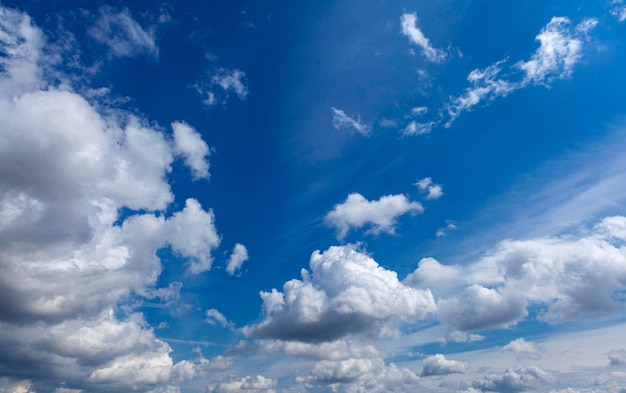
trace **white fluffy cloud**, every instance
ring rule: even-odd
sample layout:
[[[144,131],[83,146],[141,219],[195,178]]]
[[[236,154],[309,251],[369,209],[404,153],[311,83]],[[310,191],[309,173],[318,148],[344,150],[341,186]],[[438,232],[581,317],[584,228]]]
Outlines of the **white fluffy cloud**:
[[[243,244],[237,243],[234,247],[232,252],[227,262],[226,271],[229,275],[233,275],[240,270],[243,263],[249,259],[248,250]]]
[[[191,126],[183,122],[173,122],[172,126],[177,153],[182,156],[187,166],[191,169],[193,177],[196,179],[209,177],[209,164],[208,157],[210,153],[209,147],[198,132]]]
[[[368,136],[371,132],[371,125],[368,124],[361,121],[360,115],[358,114],[354,117],[350,117],[342,110],[338,109],[334,107],[330,107],[333,113],[332,124],[335,129],[353,129],[364,136]]]
[[[474,388],[483,391],[500,392],[504,393],[525,391],[540,388],[546,386],[552,379],[551,374],[535,366],[511,368],[500,374],[487,374],[483,380],[475,381],[472,385]]]
[[[234,378],[220,382],[211,384],[207,387],[207,391],[211,393],[233,393],[237,392],[258,393],[275,393],[274,387],[276,386],[277,381],[273,379],[265,377],[261,375],[254,376],[249,376]]]
[[[318,342],[331,341],[344,336],[369,331],[377,331],[379,323],[392,319],[418,320],[435,311],[435,304],[430,291],[411,288],[398,281],[396,273],[380,267],[375,260],[349,246],[328,248],[324,253],[314,252],[310,260],[310,272],[303,269],[301,280],[295,279],[285,282],[282,293],[274,289],[270,292],[260,292],[266,317],[260,324],[244,328],[245,332],[259,338],[272,338],[310,342]]]
[[[408,37],[410,41],[421,48],[425,57],[432,62],[441,62],[446,58],[446,54],[444,51],[434,48],[431,44],[429,40],[417,26],[417,13],[406,13],[401,16],[402,33]]]
[[[503,347],[501,351],[504,352],[511,352],[515,353],[518,360],[526,358],[536,360],[542,356],[539,354],[540,350],[538,346],[532,342],[528,341],[523,338],[519,338],[514,340],[513,340]]]
[[[176,297],[181,283],[172,283],[164,288],[157,288],[157,281],[163,268],[156,251],[169,246],[175,254],[187,260],[190,272],[197,273],[208,270],[212,261],[211,253],[220,243],[212,211],[203,209],[197,199],[187,199],[183,208],[166,214],[175,198],[166,179],[174,160],[180,155],[192,169],[208,174],[208,163],[199,159],[201,151],[191,147],[188,141],[204,147],[202,139],[178,122],[174,123],[174,142],[146,120],[120,110],[108,111],[105,103],[91,103],[67,86],[62,89],[47,85],[44,75],[53,66],[41,53],[47,39],[25,14],[0,7],[0,19],[3,72],[0,76],[0,263],[0,333],[3,338],[0,348],[1,374],[14,376],[18,381],[26,369],[44,391],[82,389],[86,391],[117,390],[146,390],[169,384],[175,368],[168,344],[158,339],[141,314],[132,312],[132,301],[137,298],[170,300]],[[130,56],[143,51],[155,56],[157,50],[151,37],[125,12],[115,14],[104,8],[92,34],[103,39],[116,56]],[[108,27],[116,33],[101,38]]]
[[[159,52],[158,47],[155,42],[154,31],[151,29],[146,30],[135,20],[132,17],[127,8],[120,12],[116,12],[110,7],[107,6],[100,9],[99,16],[94,25],[89,31],[89,35],[97,41],[107,46],[114,57],[134,57],[140,55],[148,55],[153,57],[157,57]]]
[[[434,183],[430,177],[426,177],[416,182],[415,184],[421,191],[426,193],[425,199],[430,200],[435,200],[440,198],[443,194],[443,189],[441,185]]]
[[[442,354],[437,354],[428,357],[423,360],[423,368],[420,375],[423,377],[439,375],[445,375],[457,373],[465,373],[469,367],[467,363],[448,359]]]
[[[397,218],[407,213],[416,214],[423,212],[423,207],[419,202],[411,201],[405,196],[401,194],[384,196],[377,200],[370,201],[358,193],[352,193],[346,198],[345,202],[335,205],[333,209],[325,216],[324,221],[328,226],[334,227],[337,231],[337,237],[342,240],[351,229],[369,226],[368,233],[377,234],[382,232],[393,233],[395,229]]]

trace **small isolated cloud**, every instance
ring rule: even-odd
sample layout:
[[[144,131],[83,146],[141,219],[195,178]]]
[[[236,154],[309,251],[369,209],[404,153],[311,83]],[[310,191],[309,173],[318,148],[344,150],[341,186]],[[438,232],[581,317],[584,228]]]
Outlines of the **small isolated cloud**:
[[[234,275],[238,271],[240,270],[243,263],[249,259],[248,250],[243,244],[237,243],[234,247],[232,252],[228,260],[226,268],[226,272],[230,275]]]
[[[215,325],[231,329],[234,327],[234,324],[225,317],[221,312],[216,309],[210,309],[206,311],[206,322],[212,325]]]
[[[438,229],[435,234],[436,237],[439,238],[446,236],[447,236],[450,231],[454,231],[458,229],[458,228],[454,223],[450,222],[446,225],[447,226]]]
[[[403,129],[402,129],[401,133],[406,136],[415,135],[422,135],[430,133],[432,130],[438,123],[433,121],[425,123],[421,123],[416,121],[412,121]]]
[[[116,57],[133,57],[141,55],[147,55],[155,58],[158,57],[159,50],[155,42],[154,33],[153,29],[146,30],[135,20],[132,17],[127,8],[120,12],[116,12],[110,7],[101,7],[99,15],[93,26],[89,29],[88,34],[96,41],[109,47],[111,54]]]
[[[430,177],[426,177],[416,182],[415,184],[419,189],[421,191],[426,193],[425,199],[430,200],[436,200],[443,196],[443,191],[442,186],[434,183]]]
[[[210,151],[208,146],[199,133],[191,126],[183,122],[175,122],[171,124],[174,134],[174,141],[177,153],[182,156],[186,165],[191,169],[193,178],[198,179],[202,178],[209,179],[209,165],[208,158]]]
[[[378,234],[382,232],[394,234],[397,218],[407,213],[416,214],[423,212],[423,206],[418,202],[408,200],[406,196],[401,194],[384,196],[377,200],[370,201],[358,193],[352,193],[346,198],[345,202],[335,205],[332,211],[325,216],[324,221],[326,225],[336,228],[338,239],[344,239],[348,232],[352,229],[357,229],[366,226],[370,227],[368,233]]]
[[[621,349],[623,350],[616,350],[610,351],[608,357],[609,357],[610,365],[613,366],[619,366],[626,365],[626,350]]]
[[[552,381],[552,375],[536,366],[509,368],[504,373],[498,374],[489,374],[485,376],[483,380],[472,382],[473,388],[483,391],[507,393],[514,392],[519,392],[537,389],[545,386]]]
[[[465,373],[469,366],[466,362],[456,361],[447,359],[443,354],[437,354],[428,357],[423,360],[423,367],[420,376],[424,377],[433,376],[447,375],[455,373]]]
[[[338,109],[334,107],[331,107],[333,114],[332,124],[334,128],[338,130],[343,129],[353,129],[364,136],[368,136],[371,132],[371,125],[366,123],[362,122],[359,114],[357,114],[353,117],[348,116],[343,110]]]
[[[228,97],[229,93],[235,93],[240,100],[245,100],[249,94],[249,91],[245,81],[246,75],[243,71],[237,69],[233,70],[228,70],[220,67],[210,80],[212,84],[220,87]]]
[[[401,16],[402,33],[408,37],[410,41],[421,48],[424,55],[429,61],[436,62],[442,62],[446,57],[446,53],[443,51],[435,48],[431,45],[429,40],[417,26],[417,13],[412,13],[410,14],[406,13]]]
[[[540,351],[538,346],[532,342],[527,341],[523,338],[518,338],[513,340],[506,345],[502,348],[501,352],[511,352],[515,353],[518,360],[526,358],[537,360],[541,358]]]
[[[428,107],[422,106],[418,107],[413,107],[411,110],[411,114],[414,116],[420,116],[428,113]]]
[[[612,16],[614,16],[620,22],[622,22],[626,20],[626,5],[619,5],[613,8],[612,8],[610,12]]]
[[[276,386],[277,381],[273,379],[265,377],[261,375],[257,375],[255,376],[235,377],[216,383],[210,384],[207,388],[207,392],[212,393],[232,393],[236,392],[257,393],[275,393],[274,387]]]
[[[379,331],[382,323],[391,319],[405,319],[418,320],[435,311],[435,302],[429,290],[416,289],[408,286],[399,281],[395,272],[383,268],[373,259],[349,246],[334,246],[323,252],[317,251],[312,254],[309,265],[310,271],[303,269],[301,279],[293,279],[285,283],[281,292],[274,289],[270,292],[260,292],[266,318],[260,323],[243,329],[244,333],[259,338],[268,338],[316,343],[333,341],[350,334]]]

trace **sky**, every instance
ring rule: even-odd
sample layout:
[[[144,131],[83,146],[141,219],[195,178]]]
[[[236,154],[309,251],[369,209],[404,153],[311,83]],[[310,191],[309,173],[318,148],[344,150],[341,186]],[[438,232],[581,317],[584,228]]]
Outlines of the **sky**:
[[[532,392],[559,393],[626,392],[626,82],[626,0],[563,0],[508,2],[489,0],[378,0],[210,2],[0,0],[0,393],[148,392],[152,393],[303,392]]]

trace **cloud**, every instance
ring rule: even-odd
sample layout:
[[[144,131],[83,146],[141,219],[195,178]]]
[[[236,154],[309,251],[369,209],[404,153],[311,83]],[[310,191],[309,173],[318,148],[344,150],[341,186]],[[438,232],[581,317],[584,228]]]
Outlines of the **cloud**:
[[[349,246],[334,246],[322,253],[317,251],[312,254],[310,261],[311,272],[303,269],[301,280],[295,279],[285,282],[282,293],[274,289],[270,292],[261,292],[265,314],[265,318],[261,323],[245,328],[244,332],[258,338],[270,338],[308,342],[329,342],[348,335],[377,330],[380,323],[392,319],[418,320],[435,310],[435,304],[430,291],[411,288],[398,281],[396,273],[380,267],[375,260]]]
[[[535,39],[541,44],[528,61],[520,61],[508,70],[510,74],[521,71],[523,75],[521,80],[516,80],[507,75],[502,76],[503,66],[508,59],[501,60],[483,69],[476,69],[470,72],[467,79],[471,84],[462,95],[450,97],[448,103],[444,105],[444,109],[448,116],[445,127],[450,127],[462,112],[469,111],[482,102],[488,102],[500,97],[505,97],[514,91],[532,85],[542,85],[549,86],[555,79],[563,79],[571,77],[575,65],[581,61],[584,43],[589,31],[593,29],[598,23],[596,19],[587,19],[573,28],[569,19],[565,17],[553,17],[548,24],[544,26]]]
[[[535,38],[541,45],[528,61],[521,61],[516,65],[526,73],[523,84],[531,83],[538,84],[548,83],[552,80],[570,77],[573,71],[573,67],[580,61],[583,43],[582,39],[584,35],[597,24],[597,20],[589,19],[584,21],[572,30],[570,19],[563,17],[553,17]]]
[[[249,259],[247,248],[243,244],[237,243],[234,248],[228,260],[226,268],[226,272],[230,275],[234,275],[238,270],[240,270],[243,263]]]
[[[120,12],[116,12],[110,7],[106,6],[101,8],[98,17],[93,26],[89,29],[88,34],[96,41],[109,47],[110,53],[116,57],[134,57],[142,55],[146,55],[154,58],[158,57],[159,51],[158,47],[155,42],[154,33],[151,28],[147,31],[135,20],[134,20],[127,8]]]
[[[414,116],[420,116],[425,114],[428,113],[428,107],[424,106],[421,106],[417,107],[413,107],[411,110],[411,114]]]
[[[438,123],[433,121],[425,123],[421,123],[416,121],[412,121],[402,130],[402,134],[406,136],[413,135],[424,135],[430,133],[432,130]]]
[[[389,233],[394,233],[397,218],[407,213],[416,214],[423,212],[423,206],[418,202],[414,201],[410,201],[402,194],[384,196],[377,200],[370,201],[358,193],[352,193],[346,198],[345,202],[335,205],[333,209],[325,216],[324,221],[328,226],[334,227],[337,231],[337,237],[342,240],[351,229],[357,229],[366,226],[371,226],[367,233],[377,234],[382,232]]]
[[[450,231],[454,231],[458,229],[458,228],[454,223],[450,222],[446,225],[447,226],[438,229],[435,234],[437,238],[441,238],[442,237],[447,236]]]
[[[504,392],[502,393],[514,392],[518,392],[536,389],[545,386],[552,380],[552,376],[547,372],[535,366],[510,368],[501,374],[489,374],[485,376],[483,380],[473,382],[472,387],[483,391]]]
[[[166,179],[177,156],[189,159],[188,165],[208,175],[208,163],[201,163],[187,142],[203,145],[202,139],[188,130],[177,132],[173,143],[148,120],[118,109],[112,110],[101,96],[91,96],[91,102],[67,86],[61,89],[47,83],[45,76],[55,64],[41,53],[47,39],[26,15],[0,6],[0,43],[4,70],[0,76],[0,219],[0,325],[0,361],[3,375],[21,381],[26,372],[39,391],[61,391],[146,391],[170,384],[176,365],[170,355],[172,349],[167,343],[157,338],[142,314],[133,311],[140,298],[166,303],[177,298],[181,283],[172,282],[161,288],[157,287],[163,266],[157,251],[169,246],[174,254],[188,261],[190,272],[197,273],[210,269],[213,251],[220,243],[211,209],[205,210],[196,199],[188,198],[182,209],[172,206],[175,197]],[[131,56],[143,50],[156,57],[156,47],[126,12],[114,14],[104,7],[96,26],[117,31],[105,41],[117,55]],[[176,122],[172,125],[180,131],[184,123]],[[119,43],[123,36],[131,43]]]
[[[621,349],[623,350],[612,350],[608,355],[610,363],[610,366],[619,366],[626,365],[626,350]]]
[[[350,117],[342,110],[338,109],[334,107],[331,107],[333,114],[332,124],[334,128],[338,130],[343,129],[353,129],[364,136],[368,136],[371,132],[371,125],[362,122],[359,113],[354,117]]]
[[[223,314],[216,309],[210,309],[206,311],[206,322],[212,325],[218,325],[222,327],[231,329],[235,325],[227,319]]]
[[[430,42],[417,26],[417,13],[412,13],[410,14],[406,13],[401,16],[402,33],[408,37],[410,41],[421,48],[425,57],[430,61],[435,62],[442,62],[446,57],[446,53],[431,46]]]
[[[378,350],[374,347],[358,341],[353,342],[344,340],[316,343],[312,343],[293,341],[269,340],[258,340],[259,351],[262,353],[271,354],[279,351],[287,356],[301,358],[307,358],[329,360],[343,360],[353,358],[370,358],[379,355]]]
[[[382,359],[357,359],[333,361],[324,360],[317,363],[309,374],[305,376],[296,377],[296,383],[303,383],[313,391],[354,392],[371,392],[375,393],[412,391],[419,387],[419,377],[408,369],[398,367],[394,364],[385,365]]]
[[[174,132],[174,139],[177,153],[183,156],[185,163],[191,170],[194,179],[209,178],[209,166],[208,157],[210,153],[209,147],[198,132],[194,128],[183,122],[175,122],[171,124]]]
[[[443,191],[442,186],[434,183],[430,177],[426,177],[416,182],[415,184],[422,192],[426,192],[425,199],[430,200],[436,200],[443,196]]]
[[[447,300],[443,300],[438,303],[438,316],[443,323],[460,331],[466,331],[497,327],[507,327],[516,323],[527,315],[526,302],[522,294],[511,292],[502,293],[496,289],[487,288],[475,284],[465,289],[464,295]]]
[[[233,70],[228,70],[220,67],[214,74],[211,79],[211,84],[218,86],[226,93],[227,97],[230,92],[234,92],[241,101],[245,100],[250,93],[245,81],[246,74],[242,71],[237,69]]]
[[[620,22],[622,22],[626,20],[626,5],[618,5],[611,9],[610,13],[613,16]]]
[[[437,354],[428,357],[423,360],[423,368],[420,376],[425,377],[439,375],[447,375],[455,373],[465,373],[469,367],[467,363],[463,362],[446,359],[445,355]]]
[[[276,386],[277,382],[276,380],[259,375],[254,376],[236,377],[220,382],[211,384],[207,387],[207,391],[211,393],[232,393],[236,392],[259,393],[275,393],[274,387]]]
[[[523,338],[518,338],[513,340],[506,345],[502,348],[501,352],[512,352],[516,354],[516,358],[519,360],[526,358],[537,360],[542,356],[539,354],[540,350],[537,345],[532,342],[527,341]]]

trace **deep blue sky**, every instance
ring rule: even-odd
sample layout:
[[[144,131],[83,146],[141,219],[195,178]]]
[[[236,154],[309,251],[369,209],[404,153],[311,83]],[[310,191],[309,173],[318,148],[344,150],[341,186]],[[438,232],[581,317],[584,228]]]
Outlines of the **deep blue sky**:
[[[219,392],[246,391],[563,391],[590,392],[580,367],[592,367],[594,376],[607,375],[602,391],[624,389],[625,343],[613,340],[623,325],[626,284],[624,120],[626,109],[625,3],[618,1],[456,1],[166,2],[10,1],[2,1],[0,151],[0,214],[6,224],[0,227],[4,302],[0,303],[1,350],[23,349],[0,357],[0,389],[44,392],[89,391]],[[136,124],[156,139],[132,144]],[[556,361],[568,341],[581,352]],[[163,203],[152,203],[170,187],[172,197]],[[236,264],[235,244],[248,253]],[[120,345],[119,333],[138,345]],[[68,281],[60,288],[50,270]],[[25,368],[36,361],[50,366]]]

